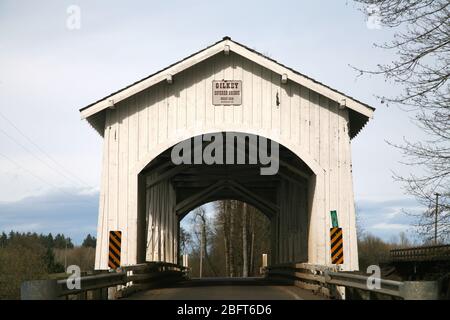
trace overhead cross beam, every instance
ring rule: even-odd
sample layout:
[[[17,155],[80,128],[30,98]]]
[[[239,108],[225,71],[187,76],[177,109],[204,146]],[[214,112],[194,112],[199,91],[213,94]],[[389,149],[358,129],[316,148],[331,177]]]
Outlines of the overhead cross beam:
[[[176,205],[175,209],[177,214],[182,214],[191,208],[195,208],[198,204],[204,202],[213,195],[216,194],[225,189],[228,189],[240,196],[245,201],[251,204],[257,204],[257,206],[263,209],[263,211],[274,214],[280,209],[276,204],[266,200],[247,188],[241,184],[234,181],[223,179],[225,180],[220,180],[201,191],[194,194],[183,200]]]
[[[192,180],[184,181],[182,180],[172,181],[174,187],[179,188],[185,189],[190,188],[203,188],[207,187],[212,183],[213,183],[219,179],[210,179],[206,180]],[[258,180],[249,180],[245,179],[245,180],[240,179],[239,182],[244,183],[248,187],[256,187],[260,189],[271,189],[279,187],[279,180],[270,180],[266,181]]]
[[[269,216],[276,214],[276,209],[275,211],[272,207],[268,207],[265,203],[259,202],[255,199],[254,199],[249,195],[241,190],[233,186],[229,186],[229,189],[242,198],[243,201],[247,203],[252,205],[257,208],[262,212]]]
[[[215,193],[221,190],[226,187],[227,181],[228,180],[220,180],[215,183],[211,185],[203,190],[190,196],[182,201],[176,205],[175,209],[177,214],[182,213],[183,209],[186,209],[190,204],[195,203],[201,202],[204,199],[208,198],[210,195]]]
[[[304,187],[305,185],[304,179],[299,180],[292,176],[288,174],[281,171],[279,171],[278,174],[280,177],[293,183],[301,187]]]
[[[234,188],[235,191],[238,191],[258,202],[271,209],[272,212],[277,212],[279,209],[278,205],[275,204],[261,197],[253,192],[243,185],[237,182],[233,181],[229,181],[230,188]]]
[[[148,182],[146,187],[148,189],[161,182],[164,180],[169,178],[181,172],[186,169],[187,166],[185,165],[179,165],[175,167],[171,169],[170,169],[162,174],[158,175],[157,176],[157,177]]]
[[[293,173],[294,173],[299,176],[303,178],[308,180],[310,177],[311,176],[307,174],[295,167],[290,164],[289,164],[283,160],[280,159],[279,162],[281,166],[286,168]]]

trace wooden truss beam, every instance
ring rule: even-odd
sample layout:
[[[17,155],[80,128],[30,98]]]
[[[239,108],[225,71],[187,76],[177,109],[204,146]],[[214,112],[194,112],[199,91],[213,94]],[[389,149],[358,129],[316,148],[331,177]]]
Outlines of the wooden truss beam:
[[[220,180],[206,188],[201,191],[190,196],[182,201],[176,205],[175,209],[177,213],[177,214],[182,212],[186,207],[193,203],[197,203],[204,199],[208,198],[210,195],[215,193],[221,190],[226,187],[227,181],[228,180]]]
[[[179,165],[159,175],[155,178],[151,180],[151,181],[147,183],[147,189],[150,188],[166,179],[167,179],[181,172],[186,169],[187,166],[185,165]]]
[[[253,200],[258,202],[271,209],[271,211],[276,212],[279,210],[279,207],[275,204],[271,202],[266,200],[253,192],[243,185],[237,182],[233,181],[229,181],[230,186],[252,198]]]

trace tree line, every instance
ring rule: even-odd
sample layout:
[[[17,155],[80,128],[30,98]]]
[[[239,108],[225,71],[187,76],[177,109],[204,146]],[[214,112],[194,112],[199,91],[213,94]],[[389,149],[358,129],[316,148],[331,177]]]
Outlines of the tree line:
[[[418,244],[411,241],[403,231],[399,233],[398,237],[394,237],[388,241],[382,239],[369,233],[362,232],[358,236],[358,246],[359,268],[361,271],[365,272],[368,266],[373,265],[379,265],[382,263],[390,261],[390,250],[398,248],[404,248],[414,246]]]
[[[52,235],[52,233],[46,234],[39,234],[30,232],[24,233],[10,231],[7,235],[4,231],[0,236],[0,248],[4,248],[10,243],[14,243],[14,241],[21,239],[29,239],[37,241],[47,248],[56,249],[63,249],[67,248],[70,249],[75,248],[71,238],[59,233],[55,236]],[[96,247],[96,237],[88,234],[82,243],[81,247]]]
[[[57,248],[72,248],[75,246],[72,242],[71,238],[67,237],[62,234],[58,234],[54,236],[50,233],[46,235],[44,234],[30,233],[32,232],[25,233],[21,233],[12,231],[8,234],[2,232],[0,239],[0,247],[6,247],[9,243],[13,243],[20,240],[29,239],[35,241],[37,241],[45,247],[50,249]]]
[[[74,245],[71,238],[59,233],[55,237],[51,234],[23,233],[11,231],[7,235],[4,231],[0,236],[0,299],[20,299],[20,286],[22,282],[29,280],[47,279],[51,274],[64,273],[67,265],[74,264],[79,265],[83,272],[93,269],[95,238],[89,235],[84,239],[82,246],[78,247]]]

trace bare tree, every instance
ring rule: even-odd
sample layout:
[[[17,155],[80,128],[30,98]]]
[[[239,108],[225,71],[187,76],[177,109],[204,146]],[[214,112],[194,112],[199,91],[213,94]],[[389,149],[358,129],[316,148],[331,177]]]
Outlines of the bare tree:
[[[191,238],[191,234],[186,231],[183,227],[180,227],[180,244],[181,254],[183,254],[187,253],[188,247],[191,243],[192,239]]]
[[[244,277],[248,277],[248,252],[247,231],[247,204],[245,203],[243,204],[242,221],[242,256],[243,260],[242,271],[242,276]]]
[[[218,218],[220,222],[221,220],[223,233],[224,238],[225,270],[226,275],[229,276],[230,272],[229,251],[229,245],[230,239],[229,230],[229,220],[228,215],[226,211],[227,207],[227,203],[224,201],[219,201],[219,216]]]
[[[399,149],[405,158],[404,164],[421,168],[421,174],[410,173],[406,176],[394,174],[395,179],[404,184],[406,192],[416,197],[421,204],[430,209],[418,215],[418,232],[427,240],[434,236],[434,227],[435,217],[432,213],[435,193],[441,194],[438,210],[438,237],[443,241],[447,240],[450,229],[450,92],[448,82],[450,70],[450,24],[450,2],[446,0],[354,0],[362,5],[365,12],[370,16],[375,14],[383,27],[395,30],[394,38],[388,43],[375,45],[376,47],[394,51],[397,57],[389,64],[380,64],[376,70],[358,70],[363,74],[381,75],[402,88],[401,95],[390,97],[380,97],[383,102],[395,104],[412,113],[415,124],[426,133],[428,138],[423,141],[414,141],[404,137],[404,144],[390,144]]]
[[[200,243],[199,248],[200,266],[199,264],[200,270],[200,277],[202,276],[203,262],[203,257],[204,257],[213,275],[213,276],[217,276],[217,271],[209,256],[208,249],[208,235],[211,233],[208,224],[209,224],[208,220],[206,216],[206,212],[203,207],[198,207],[194,212],[193,222],[195,223],[200,222],[199,231],[195,232],[197,239]]]
[[[202,218],[196,215],[196,211],[194,211],[191,219],[193,225],[192,234],[193,239],[192,243],[196,244],[192,251],[192,263],[193,273],[197,273],[199,269],[200,251],[206,252],[205,260],[202,271],[204,275],[217,275],[231,277],[247,276],[257,274],[261,263],[261,257],[262,253],[270,253],[270,220],[254,207],[236,200],[220,200],[215,203],[215,214],[209,216],[205,215],[205,223],[202,222]],[[206,225],[206,236],[207,248],[203,245],[199,246],[202,240],[202,225]]]
[[[255,236],[255,220],[254,216],[255,212],[254,213],[254,208],[250,208],[250,218],[251,234],[250,253],[250,265],[249,267],[250,273],[253,277],[254,263],[254,256]]]
[[[227,201],[228,206],[227,207],[227,214],[229,214],[230,227],[229,230],[230,235],[229,238],[230,239],[229,244],[229,265],[230,263],[229,276],[234,278],[235,274],[235,270],[234,247],[235,249],[234,242],[234,224],[235,226],[234,219],[234,210],[236,206],[236,205],[235,201]]]
[[[399,237],[399,246],[403,248],[411,246],[411,242],[409,238],[408,237],[405,232],[400,232]]]
[[[357,237],[358,241],[364,237],[365,235],[365,231],[363,226],[363,222],[360,214],[360,210],[358,205],[356,202],[355,207],[356,223]]]

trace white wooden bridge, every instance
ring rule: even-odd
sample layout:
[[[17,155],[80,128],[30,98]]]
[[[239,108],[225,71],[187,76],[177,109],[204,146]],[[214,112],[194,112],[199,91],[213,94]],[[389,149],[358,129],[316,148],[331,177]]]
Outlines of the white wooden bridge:
[[[220,199],[236,199],[252,204],[269,217],[272,231],[270,264],[301,262],[319,265],[331,265],[330,211],[336,211],[343,236],[342,270],[358,270],[358,259],[352,177],[351,143],[373,114],[374,108],[285,66],[226,37],[216,43],[166,68],[108,96],[82,109],[81,114],[104,139],[96,260],[96,269],[108,269],[110,231],[121,231],[121,266],[154,261],[179,263],[178,234],[180,219],[191,210],[205,203]],[[245,153],[247,158],[255,137],[267,139],[278,152],[276,174],[261,175],[262,163],[233,164],[207,163],[173,164],[173,148],[183,142],[201,139],[203,148],[228,133],[246,135]],[[260,153],[263,144],[259,142],[254,146]]]

